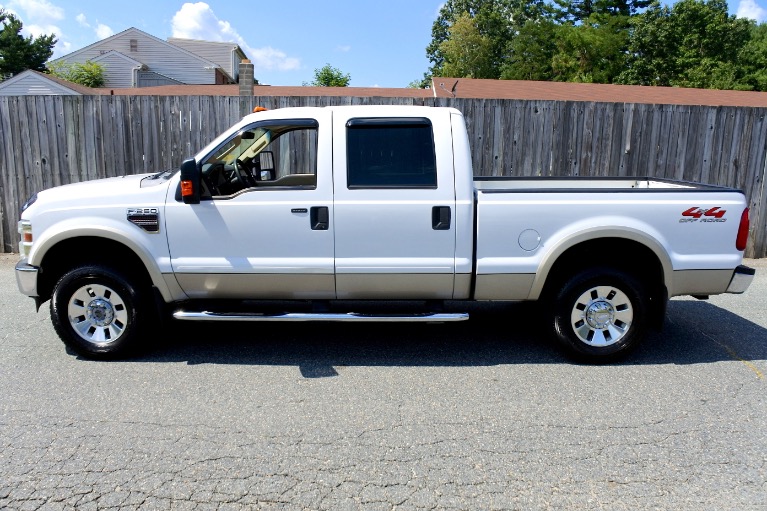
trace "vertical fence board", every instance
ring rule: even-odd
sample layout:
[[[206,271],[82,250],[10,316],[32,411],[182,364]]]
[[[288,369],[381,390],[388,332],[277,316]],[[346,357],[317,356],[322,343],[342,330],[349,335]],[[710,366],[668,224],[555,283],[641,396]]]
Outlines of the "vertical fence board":
[[[5,253],[14,251],[13,240],[13,216],[10,211],[16,208],[18,201],[16,196],[17,188],[13,179],[14,159],[13,144],[11,128],[11,110],[10,103],[16,98],[0,97],[0,145],[0,191],[0,250]]]

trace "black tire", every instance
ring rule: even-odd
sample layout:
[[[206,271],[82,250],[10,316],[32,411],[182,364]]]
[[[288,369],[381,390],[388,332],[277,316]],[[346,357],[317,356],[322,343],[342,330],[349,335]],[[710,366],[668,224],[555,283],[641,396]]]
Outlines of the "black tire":
[[[68,347],[84,357],[92,359],[111,359],[123,357],[135,351],[141,343],[146,322],[150,320],[147,297],[118,271],[108,267],[97,265],[89,265],[74,269],[64,274],[54,287],[50,308],[52,323],[57,334]]]
[[[644,288],[636,278],[624,271],[608,268],[592,268],[581,272],[566,282],[554,297],[551,317],[555,337],[569,353],[579,360],[594,363],[608,362],[626,354],[637,346],[644,337],[648,324],[649,300]]]

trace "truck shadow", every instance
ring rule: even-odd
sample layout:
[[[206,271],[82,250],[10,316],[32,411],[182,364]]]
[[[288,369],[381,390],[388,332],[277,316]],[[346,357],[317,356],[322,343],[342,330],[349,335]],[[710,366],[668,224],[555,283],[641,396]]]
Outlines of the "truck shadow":
[[[192,323],[172,322],[163,337],[150,343],[151,347],[134,361],[169,362],[185,362],[189,364],[221,364],[297,366],[305,378],[338,376],[335,367],[348,366],[484,366],[508,364],[542,364],[575,363],[549,338],[547,330],[539,321],[540,311],[532,304],[499,305],[483,304],[472,306],[470,321],[448,324],[375,323],[371,324],[327,323]],[[671,300],[662,332],[651,331],[640,348],[613,364],[692,364],[739,360],[767,360],[767,329],[746,319],[707,302]]]

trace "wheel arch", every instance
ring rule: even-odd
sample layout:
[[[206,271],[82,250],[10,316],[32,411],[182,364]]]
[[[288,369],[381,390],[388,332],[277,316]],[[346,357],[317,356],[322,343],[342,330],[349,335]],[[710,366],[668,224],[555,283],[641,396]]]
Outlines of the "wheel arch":
[[[157,265],[148,250],[118,233],[107,231],[88,231],[75,233],[62,233],[46,240],[42,246],[35,247],[37,264],[41,269],[38,285],[38,292],[41,302],[49,299],[56,283],[64,273],[76,267],[91,264],[102,264],[138,277],[143,285],[156,287],[166,302],[171,301],[171,294]]]
[[[546,296],[567,277],[587,267],[604,265],[628,272],[651,284],[653,293],[661,293],[663,299],[670,286],[673,269],[669,256],[661,243],[643,232],[632,229],[597,229],[576,233],[564,239],[544,256],[541,263],[531,290],[531,299],[538,299]]]

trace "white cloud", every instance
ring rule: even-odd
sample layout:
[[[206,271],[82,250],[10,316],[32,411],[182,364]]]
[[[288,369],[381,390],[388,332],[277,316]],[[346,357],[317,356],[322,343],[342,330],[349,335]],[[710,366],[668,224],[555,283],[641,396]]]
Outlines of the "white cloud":
[[[54,25],[23,24],[22,33],[30,35],[35,38],[39,37],[39,36],[55,34],[58,38],[62,33],[61,29]]]
[[[764,8],[757,4],[755,0],[740,0],[737,11],[737,17],[752,19],[761,22],[767,20],[767,9]]]
[[[99,23],[95,29],[94,29],[96,34],[99,39],[104,39],[111,36],[115,33],[112,28],[106,25]]]
[[[10,0],[9,6],[19,9],[24,12],[27,18],[34,22],[42,23],[52,21],[64,19],[64,10],[46,0]]]
[[[253,62],[256,70],[261,69],[287,71],[296,70],[300,68],[300,60],[296,58],[288,57],[284,52],[270,47],[256,48],[247,48],[243,47]]]
[[[269,47],[252,48],[228,21],[218,19],[209,5],[203,2],[184,3],[179,11],[173,16],[172,23],[173,37],[214,41],[224,41],[237,43],[253,61],[256,70],[294,70],[300,68],[300,60],[296,58],[287,56],[283,51]]]
[[[338,51],[346,53],[350,51],[351,50],[351,46],[349,45],[340,45],[336,47],[337,51]]]
[[[99,40],[104,39],[111,36],[116,32],[110,27],[97,21],[95,28],[89,23],[86,16],[82,13],[76,16],[75,19],[80,26],[87,28],[92,28],[96,36]]]

